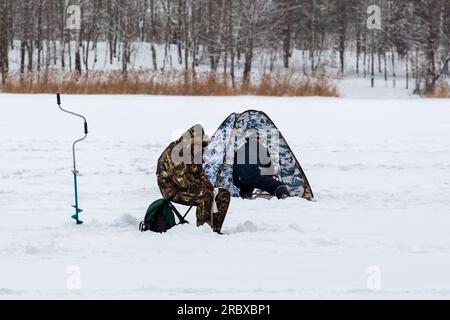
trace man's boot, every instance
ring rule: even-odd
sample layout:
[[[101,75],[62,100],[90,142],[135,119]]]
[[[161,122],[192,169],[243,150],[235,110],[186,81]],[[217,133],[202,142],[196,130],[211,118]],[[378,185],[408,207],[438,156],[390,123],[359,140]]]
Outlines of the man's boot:
[[[284,185],[282,185],[278,187],[275,192],[275,196],[279,199],[285,199],[291,196],[286,186]]]
[[[222,234],[221,231],[224,221],[226,215],[219,212],[213,214],[213,218],[212,227],[213,231],[219,234]]]

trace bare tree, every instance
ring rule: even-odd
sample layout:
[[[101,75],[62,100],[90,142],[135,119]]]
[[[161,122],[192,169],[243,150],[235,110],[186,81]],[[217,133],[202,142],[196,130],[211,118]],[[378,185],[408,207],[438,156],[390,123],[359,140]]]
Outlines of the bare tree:
[[[378,74],[374,71],[383,72],[386,82],[391,76],[394,86],[402,63],[408,89],[410,74],[416,79],[415,92],[422,94],[433,91],[436,86],[449,73],[450,33],[450,0],[350,0],[346,1],[330,0],[85,0],[32,0],[24,1],[0,0],[0,20],[0,67],[3,80],[16,63],[11,64],[8,52],[13,49],[19,57],[17,64],[21,74],[38,72],[45,68],[74,69],[79,73],[96,67],[99,44],[106,45],[109,64],[121,66],[124,73],[129,70],[133,55],[142,43],[149,45],[148,64],[153,71],[159,68],[163,70],[182,67],[195,77],[199,65],[209,65],[210,70],[216,72],[221,66],[225,77],[229,73],[234,86],[236,79],[236,71],[241,68],[243,80],[248,81],[255,67],[265,72],[268,60],[271,73],[279,66],[290,74],[299,72],[315,74],[319,71],[344,76],[353,71],[364,76],[370,73],[372,86]],[[80,31],[66,30],[67,8],[72,5],[80,5],[82,12],[82,24]],[[373,31],[366,28],[367,9],[372,3],[381,7],[382,19],[382,29]],[[292,58],[294,53],[301,58],[303,68],[293,65]],[[173,64],[172,55],[178,58],[178,66]],[[349,53],[355,54],[355,60],[348,60]],[[158,66],[158,53],[162,58],[162,64]]]
[[[0,0],[0,30],[3,30],[0,34],[0,72],[2,79],[2,84],[4,84],[8,73],[9,65],[8,55],[9,47],[9,29],[7,24],[8,20],[8,14],[10,14],[9,10],[10,8],[9,4],[7,0]]]

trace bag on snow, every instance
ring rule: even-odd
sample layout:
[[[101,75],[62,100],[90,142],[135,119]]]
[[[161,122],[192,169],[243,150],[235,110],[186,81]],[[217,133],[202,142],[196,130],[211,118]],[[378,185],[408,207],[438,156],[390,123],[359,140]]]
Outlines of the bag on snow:
[[[140,231],[142,232],[150,230],[151,231],[161,233],[165,232],[175,226],[175,219],[174,214],[169,203],[166,199],[160,199],[153,202],[148,208],[143,221],[140,224]]]
[[[164,199],[160,199],[153,202],[148,208],[143,221],[140,224],[139,228],[141,232],[150,231],[161,233],[166,232],[177,224],[175,221],[175,215],[177,216],[180,224],[188,223],[185,218],[190,209],[188,211],[184,217],[180,214],[177,210],[168,200]]]

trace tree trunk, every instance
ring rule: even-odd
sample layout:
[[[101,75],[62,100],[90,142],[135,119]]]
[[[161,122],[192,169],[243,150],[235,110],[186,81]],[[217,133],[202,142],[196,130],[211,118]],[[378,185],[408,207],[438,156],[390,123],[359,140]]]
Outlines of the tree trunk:
[[[409,87],[409,54],[407,54],[406,57],[406,64],[405,62],[406,68],[406,88],[408,91]]]
[[[372,39],[371,52],[371,87],[374,88],[375,84],[375,61],[375,51],[374,44],[375,46],[374,36],[374,32],[372,29],[372,36],[371,34]]]
[[[81,46],[80,31],[77,30],[76,32],[75,49],[75,69],[78,74],[81,75],[82,70],[81,63]]]
[[[156,31],[155,10],[155,0],[150,0],[150,13],[151,33],[151,51],[152,59],[153,69],[156,70],[158,69],[157,62],[157,55],[155,45],[154,45],[156,41]]]
[[[243,79],[244,83],[247,83],[249,80],[250,75],[252,66],[253,54],[253,50],[251,45],[247,50],[246,48],[245,57],[244,68],[243,75]]]
[[[6,0],[0,0],[0,30],[4,30],[4,32],[0,33],[0,74],[2,78],[1,82],[2,86],[6,83],[6,79],[8,71],[8,61],[9,39],[7,24],[8,8]]]
[[[396,70],[395,57],[395,53],[393,48],[392,50],[391,56],[392,62],[392,70],[393,84],[394,89],[396,86]]]
[[[284,29],[283,46],[284,52],[283,56],[284,60],[284,68],[289,68],[289,60],[291,57],[292,53],[291,49],[292,35],[292,23],[293,25],[292,9],[288,7],[287,11],[288,10],[286,21],[286,25]]]
[[[26,47],[26,43],[25,41],[21,41],[20,50],[20,73],[23,75],[25,71],[25,63]]]

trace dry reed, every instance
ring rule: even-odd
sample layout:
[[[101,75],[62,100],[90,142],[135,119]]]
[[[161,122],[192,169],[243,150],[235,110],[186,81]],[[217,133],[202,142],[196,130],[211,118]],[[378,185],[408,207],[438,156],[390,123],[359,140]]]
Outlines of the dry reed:
[[[126,75],[119,71],[97,71],[79,76],[75,73],[55,71],[27,74],[14,73],[9,75],[4,84],[0,88],[0,92],[11,93],[52,93],[59,92],[67,94],[135,94],[168,95],[213,96],[255,95],[260,96],[330,96],[335,97],[339,96],[336,85],[326,76],[312,77],[303,77],[295,78],[291,76],[263,75],[258,79],[245,82],[238,78],[233,85],[230,75],[217,74],[209,72],[197,73],[177,71],[161,72],[141,70],[139,71],[129,71]]]
[[[446,82],[441,82],[433,91],[428,94],[427,93],[427,97],[432,98],[450,98],[450,85]]]

